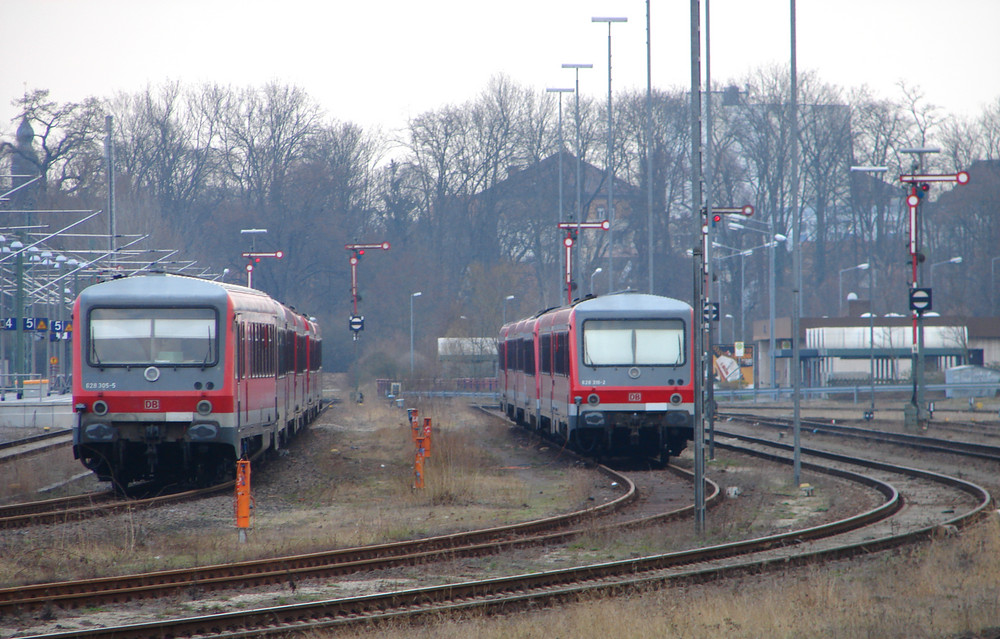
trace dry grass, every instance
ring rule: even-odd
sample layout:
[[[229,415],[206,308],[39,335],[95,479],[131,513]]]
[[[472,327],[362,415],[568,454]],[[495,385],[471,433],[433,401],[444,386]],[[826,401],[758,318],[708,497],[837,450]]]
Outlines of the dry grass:
[[[425,464],[425,489],[413,489],[414,448],[405,412],[378,401],[341,405],[291,444],[291,453],[252,475],[256,508],[247,544],[236,544],[231,497],[225,496],[76,523],[0,532],[0,586],[101,576],[284,555],[399,540],[532,519],[574,509],[584,502],[592,484],[590,475],[558,465],[544,467],[544,455],[511,469],[507,460],[512,445],[504,427],[484,426],[482,421],[445,403],[426,402],[419,406],[421,417],[431,417],[434,427],[432,455]],[[543,492],[529,486],[545,485]]]
[[[994,519],[953,539],[944,539],[897,553],[883,553],[862,562],[847,562],[794,571],[779,576],[763,575],[713,586],[668,589],[622,599],[585,601],[557,609],[508,617],[448,620],[410,627],[384,627],[350,636],[390,639],[462,639],[473,636],[483,639],[553,638],[602,639],[609,637],[632,639],[671,637],[715,639],[719,637],[855,639],[859,637],[886,639],[942,639],[946,637],[995,637],[1000,623],[1000,521]],[[344,636],[336,633],[314,633],[310,639]]]
[[[31,456],[18,462],[5,464],[0,479],[0,503],[10,503],[42,499],[37,494],[38,490],[66,480],[71,477],[85,471],[79,461],[73,459],[70,446],[57,449]],[[55,491],[51,496],[59,496],[64,491]],[[25,436],[18,434],[11,438],[19,438]]]

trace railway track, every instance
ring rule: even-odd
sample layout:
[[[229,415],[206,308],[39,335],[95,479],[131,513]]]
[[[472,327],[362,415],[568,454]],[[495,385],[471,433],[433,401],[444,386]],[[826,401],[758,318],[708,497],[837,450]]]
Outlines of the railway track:
[[[867,461],[864,465],[880,473],[895,474],[895,479],[868,477],[845,467],[851,462],[843,455],[829,468],[806,462],[805,468],[851,479],[881,492],[883,504],[857,516],[823,526],[719,546],[556,571],[347,598],[110,628],[87,628],[36,637],[254,636],[267,636],[301,629],[362,624],[447,611],[513,609],[557,602],[584,593],[609,593],[710,579],[740,571],[752,571],[872,551],[928,537],[942,527],[963,526],[975,520],[990,504],[989,494],[974,484],[923,471]],[[188,593],[280,584],[282,588],[297,581],[506,551],[515,548],[560,543],[595,529],[593,522],[598,513],[589,509],[555,518],[450,536],[235,564],[59,584],[44,584],[0,591],[0,618],[43,607],[49,610],[102,605]],[[910,481],[921,481],[966,495],[963,510],[930,524],[923,514],[901,530],[897,518],[916,493],[941,490],[909,486]],[[783,444],[720,431],[719,438],[739,443],[718,442],[720,447],[786,463],[779,454],[762,449],[781,449]],[[603,525],[600,530],[611,531],[686,516],[690,506],[676,511]],[[600,514],[618,511],[635,496],[635,484],[627,477],[608,474],[623,487],[623,494],[615,502],[598,507]],[[820,539],[835,540],[820,548],[807,548]],[[871,531],[888,517],[898,523],[882,524],[882,532]],[[807,451],[803,453],[824,459],[822,451]],[[720,489],[713,485],[713,503]],[[902,481],[906,488],[893,487]]]
[[[162,488],[149,485],[136,485],[129,488],[128,493],[132,498],[122,499],[111,490],[87,493],[80,495],[0,506],[0,530],[83,520],[131,510],[151,508],[233,491],[234,481],[227,481],[213,486],[164,494]],[[72,430],[51,433],[0,444],[0,449],[16,451],[26,446],[37,448],[41,444],[47,449],[55,448],[72,443]],[[21,455],[6,457],[0,451],[0,463],[16,459]],[[151,492],[158,493],[153,496],[134,498]],[[330,403],[323,404],[320,414],[326,411]],[[256,462],[260,453],[251,459]],[[30,454],[42,451],[34,449]]]
[[[582,594],[612,595],[668,585],[699,582],[736,574],[788,567],[825,559],[845,557],[891,547],[932,536],[944,526],[964,526],[976,521],[992,502],[988,493],[974,484],[935,473],[806,449],[802,453],[819,461],[804,461],[803,468],[848,478],[880,491],[884,503],[868,511],[825,525],[716,546],[565,569],[322,601],[103,628],[85,628],[32,637],[217,637],[276,636],[309,629],[356,626],[389,620],[467,611],[506,612],[577,599]],[[783,444],[743,435],[720,433],[720,447],[789,464],[791,460],[773,450],[782,450]],[[452,547],[424,557],[420,561],[438,560],[456,551],[454,542],[446,543]],[[534,543],[552,543],[565,535],[542,535]],[[485,543],[497,550],[498,543]]]
[[[0,529],[18,528],[46,524],[55,524],[82,520],[117,513],[155,507],[232,491],[234,483],[229,481],[214,486],[136,499],[122,499],[115,495],[113,491],[96,492],[75,496],[23,503],[0,507]]]
[[[902,445],[910,448],[937,453],[953,453],[984,460],[1000,462],[1000,446],[956,440],[936,438],[927,436],[864,428],[814,419],[801,419],[800,423],[803,429],[815,434],[823,434],[886,443]],[[765,417],[750,414],[726,413],[718,416],[723,419],[728,418],[749,422],[764,427],[786,431],[792,427],[792,420],[787,418]]]
[[[600,471],[621,485],[623,493],[613,501],[562,515],[516,524],[422,539],[238,563],[97,579],[0,589],[0,615],[51,605],[67,608],[96,605],[121,601],[123,596],[133,599],[163,597],[191,587],[205,591],[239,587],[285,584],[302,579],[325,577],[426,562],[450,556],[469,556],[485,554],[520,545],[559,542],[594,529],[580,524],[614,512],[631,503],[637,498],[636,487],[632,479],[603,466]],[[630,521],[623,525],[637,526],[685,515],[691,508],[686,508]],[[713,501],[719,496],[718,486],[714,486],[711,495]]]
[[[0,443],[0,464],[12,461],[51,450],[72,445],[72,429],[62,429],[56,431],[44,433],[29,437]]]

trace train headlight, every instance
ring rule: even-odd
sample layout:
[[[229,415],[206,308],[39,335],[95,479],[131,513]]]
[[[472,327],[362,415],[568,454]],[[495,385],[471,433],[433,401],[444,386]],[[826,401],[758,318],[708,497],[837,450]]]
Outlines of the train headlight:
[[[600,403],[600,398],[596,393],[592,393],[588,395],[587,400],[588,404],[592,405],[596,405]]]
[[[85,427],[84,436],[85,441],[96,442],[110,442],[115,439],[116,429],[104,423],[93,423]]]
[[[106,402],[102,400],[98,400],[94,402],[92,408],[94,413],[98,415],[107,415],[109,408]]]
[[[160,371],[157,367],[153,366],[149,366],[144,370],[143,374],[145,379],[150,382],[154,382],[158,380],[160,376]]]
[[[682,402],[682,398],[680,394],[678,393],[673,393],[670,397],[670,402],[673,404],[679,404]]]
[[[211,402],[206,399],[202,399],[197,403],[196,408],[198,414],[205,416],[209,415],[213,411],[213,406]]]

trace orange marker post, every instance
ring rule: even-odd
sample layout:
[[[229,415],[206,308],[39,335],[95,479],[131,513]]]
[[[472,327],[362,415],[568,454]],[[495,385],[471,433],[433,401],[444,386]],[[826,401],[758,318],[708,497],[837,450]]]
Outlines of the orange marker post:
[[[250,478],[250,460],[242,459],[237,461],[237,472],[235,484],[235,504],[236,526],[239,531],[239,540],[242,544],[246,542],[246,530],[250,527],[251,503]]]
[[[430,457],[431,451],[431,433],[432,429],[431,424],[431,418],[425,418],[424,421],[422,436],[424,453],[424,457]]]
[[[418,449],[415,457],[414,474],[414,488],[418,488],[422,489],[424,486],[424,478],[423,463],[424,457],[421,449]]]
[[[418,417],[419,413],[418,409],[414,408],[415,409],[410,409],[411,431],[411,436],[415,444],[419,435],[419,421]]]

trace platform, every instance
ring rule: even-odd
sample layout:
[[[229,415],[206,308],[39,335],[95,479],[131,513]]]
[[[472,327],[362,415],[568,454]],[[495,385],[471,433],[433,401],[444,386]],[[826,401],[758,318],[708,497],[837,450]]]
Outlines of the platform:
[[[15,393],[5,393],[0,399],[0,427],[13,428],[65,429],[73,427],[72,395],[68,393],[64,394],[53,394],[40,397],[26,397],[18,400]]]

